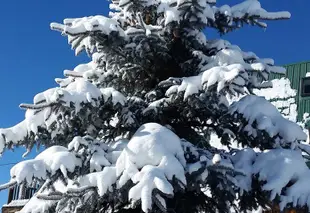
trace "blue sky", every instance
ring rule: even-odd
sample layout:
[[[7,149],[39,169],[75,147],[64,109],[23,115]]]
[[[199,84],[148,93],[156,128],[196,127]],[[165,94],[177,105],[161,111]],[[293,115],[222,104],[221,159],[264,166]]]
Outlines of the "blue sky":
[[[61,22],[64,18],[78,17],[101,14],[106,15],[108,10],[108,2],[104,0],[83,1],[79,0],[29,0],[25,1],[15,0],[7,0],[2,2],[0,7],[1,31],[0,37],[1,41],[0,64],[1,75],[0,92],[1,101],[0,108],[0,127],[9,127],[24,119],[24,111],[19,109],[18,105],[23,102],[30,103],[34,95],[55,85],[54,78],[61,77],[64,69],[70,69],[87,60],[84,56],[75,57],[65,39],[58,33],[49,30],[49,23],[54,21]],[[278,65],[310,60],[310,19],[308,13],[310,6],[310,0],[261,0],[262,5],[269,10],[289,10],[292,14],[291,20],[270,22],[267,30],[251,27],[246,27],[223,37],[229,41],[240,46],[243,50],[255,52],[259,57],[272,57]],[[20,161],[23,150],[19,149],[14,152],[8,151],[0,159],[0,183],[6,182],[9,178],[9,172],[10,166],[1,166],[3,164]],[[0,192],[0,206],[7,201],[7,192]],[[218,35],[212,31],[207,31],[207,38],[216,38]],[[241,2],[234,0],[218,0],[219,4]],[[29,157],[35,156],[34,151]]]

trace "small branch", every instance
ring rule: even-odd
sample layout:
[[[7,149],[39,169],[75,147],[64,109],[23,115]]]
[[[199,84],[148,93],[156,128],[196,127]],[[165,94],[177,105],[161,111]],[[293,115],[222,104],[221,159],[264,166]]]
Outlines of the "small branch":
[[[46,189],[46,188],[51,182],[50,178],[49,180],[48,178],[38,191],[37,193],[41,193],[42,191]]]
[[[80,196],[80,195],[85,193],[85,192],[89,190],[92,190],[97,189],[95,187],[91,186],[83,186],[85,187],[77,188],[70,188],[67,190],[67,194],[71,195]]]
[[[16,185],[17,183],[17,181],[15,180],[11,180],[11,181],[5,184],[1,185],[0,186],[0,191],[4,190],[8,188],[10,188]]]
[[[49,195],[43,194],[38,194],[35,196],[39,199],[46,200],[53,200],[57,201],[62,199],[64,197],[58,194],[53,194]]]
[[[83,74],[75,71],[65,70],[64,71],[64,76],[68,77],[83,78]]]
[[[20,108],[23,109],[39,110],[42,109],[53,106],[59,103],[53,102],[51,103],[39,104],[35,105],[37,104],[26,104],[24,103],[19,105]]]
[[[310,146],[309,145],[301,144],[296,145],[302,150],[300,151],[302,151],[308,154],[309,156],[310,154]]]
[[[64,25],[56,23],[51,23],[50,26],[51,29],[57,31],[61,32],[62,34],[64,30]]]
[[[78,32],[77,33],[71,32],[67,30],[62,32],[64,33],[64,34],[72,36],[84,36],[86,37],[90,35],[90,34],[101,33],[103,32],[99,30],[94,31],[90,31]]]

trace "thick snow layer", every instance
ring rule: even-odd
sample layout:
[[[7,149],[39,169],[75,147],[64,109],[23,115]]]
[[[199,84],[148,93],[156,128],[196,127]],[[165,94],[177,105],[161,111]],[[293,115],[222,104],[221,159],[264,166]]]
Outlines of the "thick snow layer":
[[[293,204],[293,206],[306,206],[310,207],[310,201],[307,199],[310,194],[310,188],[308,182],[310,176],[310,172],[300,151],[279,148],[265,151],[263,152],[255,152],[250,149],[239,150],[232,158],[232,160],[236,170],[243,171],[245,175],[241,175],[236,177],[240,189],[240,193],[251,190],[252,179],[253,175],[257,175],[260,181],[265,181],[263,184],[262,189],[270,192],[270,200],[276,199],[276,196],[280,196],[280,205],[281,211],[288,204]]]
[[[102,196],[112,191],[115,184],[120,188],[130,179],[135,185],[128,191],[129,199],[133,202],[138,202],[141,200],[143,212],[147,212],[151,209],[155,198],[165,206],[163,195],[173,195],[174,191],[171,182],[174,178],[178,179],[181,183],[180,187],[184,187],[187,182],[185,176],[186,161],[184,155],[183,147],[180,138],[167,128],[155,123],[147,123],[140,127],[128,143],[125,141],[119,141],[110,145],[100,143],[88,137],[76,137],[69,143],[68,148],[58,146],[54,146],[45,150],[34,159],[22,162],[13,167],[11,171],[12,181],[19,183],[26,179],[27,183],[31,183],[32,178],[47,179],[47,171],[51,176],[59,169],[64,177],[67,177],[67,172],[71,172],[78,167],[83,166],[82,158],[76,157],[87,150],[89,162],[91,163],[90,173],[80,177],[75,181],[69,181],[68,187],[58,182],[53,185],[57,190],[60,186],[60,192],[68,192],[74,190],[78,191],[90,187],[97,187],[99,195]],[[33,204],[32,200],[38,199],[33,197],[22,212],[39,212],[45,208],[45,204],[37,207],[30,211]],[[119,152],[113,154],[118,159],[115,163],[107,161],[112,157],[108,155],[114,152]],[[153,198],[153,189],[159,189],[163,194],[158,194]],[[216,164],[221,164],[220,156],[215,156]],[[204,158],[200,161],[205,161]]]
[[[159,35],[162,30],[162,27],[160,26],[148,25],[143,22],[141,22],[140,25],[142,25],[143,29],[139,29],[134,27],[129,27],[125,32],[125,34],[129,36],[129,37],[132,36],[144,34],[145,35],[148,37],[148,36]]]
[[[81,78],[78,78],[73,82],[68,85],[64,88],[56,88],[50,89],[38,94],[34,97],[34,103],[35,105],[46,104],[50,104],[59,102],[60,100],[65,102],[67,104],[72,103],[70,102],[75,103],[77,107],[79,107],[78,105],[83,102],[85,103],[90,102],[92,102],[92,99],[98,99],[101,95],[100,90],[92,84],[89,82]],[[79,108],[77,108],[77,111],[79,111]]]
[[[296,95],[296,90],[292,89],[290,85],[290,80],[285,78],[280,78],[282,79],[275,79],[271,81],[272,83],[272,87],[268,88],[260,89],[254,89],[254,93],[260,96],[264,96],[267,100],[280,99],[286,99],[297,96]]]
[[[67,107],[71,107],[73,103],[75,112],[76,113],[80,112],[82,103],[89,103],[94,106],[98,106],[98,100],[102,99],[106,101],[111,100],[113,105],[119,104],[124,105],[127,100],[121,93],[112,88],[105,88],[99,89],[94,85],[88,81],[82,78],[76,78],[75,80],[70,82],[66,87],[60,88],[59,87],[50,89],[38,94],[34,98],[34,104],[22,104],[21,107],[26,108],[25,120],[18,124],[10,128],[4,129],[0,129],[0,133],[5,135],[0,137],[0,153],[2,152],[7,144],[11,142],[16,145],[27,137],[31,132],[35,134],[38,132],[38,127],[43,127],[49,130],[57,119],[58,113],[51,111],[51,107],[57,104]],[[52,137],[59,133],[56,129],[51,131]],[[62,131],[60,127],[58,131]],[[58,122],[57,125],[61,125]]]
[[[90,169],[88,174],[79,177],[74,181],[69,180],[67,186],[58,181],[53,184],[56,190],[62,193],[77,192],[90,187],[96,187],[100,196],[113,192],[115,185],[118,189],[123,186],[130,180],[135,184],[128,191],[129,200],[134,203],[141,201],[143,211],[148,212],[152,207],[153,203],[159,203],[165,208],[165,195],[174,196],[174,187],[171,182],[175,176],[181,183],[180,188],[187,185],[186,174],[191,175],[199,170],[204,169],[196,181],[205,181],[208,177],[209,169],[226,168],[241,173],[235,176],[227,176],[239,189],[240,194],[250,191],[253,175],[258,175],[259,180],[266,181],[263,186],[264,190],[271,191],[271,200],[278,194],[281,199],[281,208],[290,203],[304,205],[310,205],[305,198],[310,194],[310,188],[307,181],[310,177],[310,173],[300,151],[279,148],[262,152],[256,152],[250,149],[235,150],[235,154],[231,155],[225,154],[213,154],[199,149],[185,140],[182,140],[167,128],[155,123],[147,123],[140,127],[129,142],[122,140],[108,145],[87,137],[75,137],[67,148],[59,146],[54,146],[45,150],[34,159],[22,162],[13,167],[11,171],[12,180],[19,183],[26,179],[29,184],[33,177],[46,180],[46,171],[52,174],[59,169],[65,178],[67,172],[71,172],[77,167],[82,167],[82,161],[75,156],[87,150],[88,159],[98,154],[94,173]],[[56,200],[41,200],[35,196],[29,201],[21,212],[26,213],[40,213],[54,204]],[[185,157],[189,154],[199,159],[196,163],[187,163]],[[115,161],[109,161],[109,154],[116,152],[114,157]],[[47,195],[50,190],[42,190],[39,195]],[[160,190],[160,194],[154,194],[154,189]],[[287,188],[287,183],[292,181],[294,183]],[[243,107],[239,106],[238,111]],[[270,118],[279,118],[275,116]]]
[[[259,154],[253,166],[253,174],[259,174],[259,180],[266,181],[262,188],[265,190],[271,191],[271,199],[274,199],[276,195],[281,195],[281,202],[280,206],[282,210],[288,203],[293,203],[294,206],[298,205],[302,206],[307,205],[310,207],[310,202],[306,199],[310,194],[310,188],[307,180],[309,180],[310,176],[310,172],[308,167],[305,163],[300,151],[296,151],[284,149],[276,149]],[[283,188],[286,187],[289,182],[293,185],[288,186],[284,193],[282,191]]]
[[[233,25],[235,20],[239,20],[243,18],[244,17],[250,16],[251,17],[255,17],[256,24],[262,27],[267,27],[267,24],[261,21],[267,20],[284,19],[288,19],[292,16],[291,15],[290,13],[285,11],[281,12],[268,12],[264,9],[261,6],[260,2],[257,0],[247,0],[231,7],[227,5],[224,5],[219,8],[214,7],[215,11],[215,12],[220,13],[226,16],[229,21],[228,22],[229,25]]]
[[[276,66],[274,66],[274,61],[271,59],[258,58],[254,53],[250,52],[245,52],[241,50],[238,46],[232,45],[229,41],[221,39],[217,39],[213,40],[208,40],[207,43],[210,48],[216,50],[216,54],[210,57],[205,59],[209,64],[202,66],[201,70],[206,70],[216,66],[220,66],[236,64],[240,64],[248,71],[261,71],[265,70],[268,73],[285,73],[285,68]]]
[[[263,87],[259,89],[255,89],[254,88],[253,93],[258,96],[262,96],[278,109],[281,114],[287,119],[292,120],[290,121],[296,122],[298,113],[297,110],[297,105],[295,100],[296,96],[296,90],[292,89],[290,84],[290,80],[286,78],[282,78],[280,79],[275,79],[270,81],[271,85],[267,87]],[[230,96],[227,95],[227,99],[228,105],[232,104],[234,102],[238,101],[243,97],[247,95],[245,93],[244,95]]]
[[[234,64],[223,67],[215,67],[208,70],[203,73],[202,79],[202,83],[208,88],[212,86],[217,83],[217,91],[220,92],[226,85],[227,87],[227,83],[235,84],[241,87],[245,86],[246,83],[244,79],[246,79],[248,76],[244,69],[241,65],[237,64]]]
[[[153,190],[156,188],[165,194],[173,194],[172,186],[170,182],[174,177],[181,181],[185,185],[186,181],[184,168],[186,164],[183,151],[179,137],[175,135],[172,131],[156,123],[148,123],[141,126],[129,142],[127,148],[122,153],[116,163],[117,176],[120,176],[119,187],[123,186],[130,178],[136,185],[129,190],[129,196],[133,201],[137,201],[141,200],[142,204],[142,210],[145,212],[152,208],[153,201],[152,194]]]
[[[102,196],[108,192],[111,192],[112,190],[112,185],[115,184],[115,183],[117,179],[116,172],[116,168],[114,167],[104,167],[103,171],[91,173],[87,175],[83,176],[76,181],[83,187],[97,187],[99,196]],[[67,188],[70,189],[70,186]]]
[[[211,40],[207,42],[209,47],[216,49],[217,53],[213,56],[209,57],[205,56],[202,52],[196,51],[192,53],[201,60],[200,67],[201,72],[199,75],[195,76],[180,78],[170,78],[167,80],[162,82],[164,85],[167,81],[172,86],[166,91],[166,95],[170,97],[170,96],[180,92],[184,92],[184,99],[186,99],[192,95],[198,94],[202,91],[211,88],[216,87],[218,92],[222,91],[224,88],[235,95],[245,92],[245,87],[251,85],[260,88],[265,86],[266,82],[262,81],[260,76],[263,76],[267,81],[269,73],[285,73],[285,69],[282,67],[273,66],[273,60],[267,59],[259,59],[254,53],[248,52],[243,52],[239,47],[232,45],[227,41],[223,40]],[[286,90],[281,93],[279,88],[278,94],[274,94],[275,98],[279,98],[289,93],[293,93],[293,90]],[[287,87],[290,82],[278,81],[280,82],[274,81],[275,87],[280,86]]]
[[[80,111],[82,102],[86,103],[90,102],[94,105],[96,104],[96,100],[100,98],[102,94],[101,91],[92,84],[84,79],[80,78],[70,83],[67,87],[63,88],[56,88],[50,89],[38,94],[34,98],[34,104],[23,104],[20,106],[27,109],[25,116],[25,120],[13,127],[6,129],[0,129],[1,134],[5,135],[5,138],[0,136],[0,148],[2,148],[0,151],[1,153],[6,143],[12,142],[16,144],[21,141],[32,131],[35,135],[38,131],[38,127],[42,126],[48,129],[53,123],[57,118],[57,115],[51,111],[50,107],[56,104],[60,104],[64,106],[70,107],[70,103],[74,103],[76,114]]]
[[[70,107],[72,114],[82,112],[83,103],[97,108],[100,101],[111,101],[114,106],[122,105],[126,111],[127,98],[113,88],[101,88],[109,76],[117,76],[121,79],[122,61],[110,63],[110,48],[102,47],[103,41],[108,38],[109,47],[116,47],[113,51],[124,51],[125,58],[132,53],[123,49],[135,49],[135,54],[142,54],[136,44],[140,39],[138,35],[146,39],[142,41],[140,46],[149,42],[154,36],[162,40],[163,46],[170,46],[163,34],[176,33],[174,26],[185,22],[199,24],[199,30],[193,25],[193,30],[189,30],[185,36],[193,38],[195,45],[204,45],[208,54],[193,49],[193,55],[199,59],[199,68],[197,76],[171,80],[176,81],[168,90],[164,99],[154,101],[149,108],[159,107],[175,93],[184,93],[184,99],[208,89],[216,88],[217,94],[230,93],[243,93],[246,86],[262,87],[261,78],[266,79],[271,72],[284,73],[284,68],[276,67],[272,59],[259,59],[254,53],[246,52],[224,40],[208,41],[200,30],[204,26],[215,26],[223,19],[226,29],[234,28],[236,24],[246,16],[250,16],[252,23],[265,27],[261,20],[287,18],[291,15],[286,12],[270,13],[263,9],[257,0],[249,0],[234,6],[225,5],[219,8],[214,6],[215,0],[199,0],[194,2],[183,0],[160,0],[140,1],[141,7],[156,8],[153,15],[159,19],[151,21],[154,25],[145,24],[147,17],[142,17],[140,13],[132,14],[134,2],[128,0],[112,1],[111,9],[115,10],[109,19],[103,16],[95,16],[73,19],[65,19],[63,24],[51,23],[51,28],[58,30],[68,37],[68,41],[77,54],[85,50],[93,59],[90,63],[77,66],[74,70],[65,70],[66,79],[55,79],[60,87],[49,89],[35,96],[32,104],[24,104],[20,106],[27,109],[25,120],[12,128],[0,130],[0,153],[9,143],[18,144],[30,135],[37,136],[39,126],[45,128],[51,135],[51,142],[56,134],[63,133],[63,127],[56,121],[57,128],[53,127],[59,114],[52,110],[52,106]],[[141,202],[143,212],[148,212],[154,203],[159,204],[165,209],[165,196],[173,196],[176,178],[181,188],[186,187],[190,179],[186,179],[187,175],[193,175],[197,181],[205,182],[208,177],[209,169],[214,169],[223,175],[219,181],[227,179],[238,186],[241,192],[250,190],[252,174],[258,174],[262,180],[266,180],[265,189],[277,193],[286,186],[285,181],[292,179],[299,179],[288,190],[286,195],[281,197],[286,203],[294,200],[293,194],[308,194],[308,189],[304,187],[306,180],[301,177],[304,172],[304,165],[291,168],[296,163],[302,163],[300,153],[293,151],[274,150],[264,153],[257,153],[250,149],[238,151],[232,156],[223,152],[201,150],[181,139],[167,128],[155,123],[148,123],[141,126],[130,140],[107,145],[88,136],[75,138],[68,144],[68,148],[56,146],[47,149],[34,159],[22,162],[13,167],[11,171],[11,183],[32,182],[34,177],[49,182],[51,177],[58,171],[60,176],[49,190],[42,187],[39,193],[46,196],[52,189],[67,195],[73,191],[77,192],[89,187],[96,187],[99,195],[103,196],[117,188],[124,187],[129,180],[135,185],[128,190],[129,203]],[[229,112],[241,114],[249,123],[247,130],[251,133],[253,125],[257,124],[258,128],[266,131],[272,136],[279,135],[284,141],[293,143],[297,140],[303,140],[304,136],[295,124],[286,120],[267,102],[253,96],[248,96],[231,105]],[[38,199],[35,195],[21,212],[30,213],[41,213],[56,202]],[[247,175],[230,176],[229,172],[221,171],[222,167],[231,171],[235,169]],[[276,174],[274,169],[276,165],[284,171],[284,179]],[[75,172],[78,176],[82,170],[83,174],[71,181],[68,174]],[[278,180],[268,176],[269,170]],[[268,165],[264,159],[269,160],[273,165]],[[196,179],[194,175],[204,170]],[[287,107],[284,102],[278,108]],[[61,181],[64,179],[68,180],[68,185]],[[189,156],[195,156],[194,163]],[[280,90],[278,97],[283,98]],[[219,184],[219,190],[225,187]],[[304,203],[302,198],[297,203]],[[291,92],[287,90],[283,96]],[[112,80],[108,84],[114,85]],[[191,160],[189,164],[186,160]]]
[[[198,20],[207,25],[208,20],[215,21],[215,14],[220,12],[220,13],[225,15],[229,21],[228,22],[229,25],[232,25],[234,20],[239,20],[246,16],[254,16],[258,20],[264,20],[290,18],[290,12],[268,12],[262,8],[260,2],[256,0],[248,0],[236,5],[232,6],[224,5],[219,8],[215,7],[211,7],[210,3],[215,3],[215,1],[198,1],[199,9],[196,9],[194,6],[192,9],[196,16],[184,16],[184,11],[183,14],[181,9],[183,9],[191,6],[191,2],[182,0],[161,0],[157,1],[147,1],[148,5],[156,4],[160,3],[157,9],[157,13],[164,13],[164,19],[163,24],[167,25],[172,22],[179,22],[185,19],[189,21],[194,21]],[[260,26],[266,27],[267,25],[258,21]],[[118,6],[122,7],[121,0],[118,5]]]
[[[5,147],[10,141],[14,141],[16,143],[23,140],[26,135],[27,137],[28,129],[25,127],[27,127],[27,123],[26,120],[25,120],[10,128],[4,129],[0,129],[1,134],[2,136],[0,136],[0,153],[2,153],[4,151]],[[3,134],[4,136],[5,134],[5,138],[3,138]]]
[[[270,88],[254,89],[254,93],[259,96],[263,96],[275,106],[281,113],[284,117],[294,122],[296,122],[298,113],[297,112],[297,105],[295,101],[296,94],[296,90],[295,90],[291,88],[289,79],[283,78],[279,79],[275,79],[271,81],[272,85]]]
[[[47,171],[52,175],[59,169],[66,178],[68,172],[66,171],[73,172],[76,166],[80,166],[82,162],[72,153],[68,151],[65,147],[59,146],[54,146],[45,150],[36,157],[36,159],[23,161],[17,164],[11,169],[10,173],[11,177],[11,181],[16,181],[17,183],[21,183],[26,180],[28,184],[32,183],[33,178],[43,179],[43,180],[47,178]]]
[[[39,213],[48,212],[51,207],[51,206],[56,205],[54,204],[58,201],[50,200],[45,200],[39,199],[35,196],[33,196],[26,204],[23,208],[23,209],[17,212],[18,213]]]
[[[231,13],[234,18],[240,18],[244,16],[244,14],[248,14],[250,16],[254,16],[259,17],[263,19],[271,19],[290,18],[290,16],[291,16],[289,12],[278,12],[274,13],[268,12],[264,9],[261,6],[260,2],[257,0],[247,0],[245,1],[232,7],[231,8]]]
[[[8,204],[4,204],[3,207],[20,207],[25,206],[25,204],[29,202],[29,199],[22,199],[18,200],[13,200]]]
[[[75,54],[77,55],[85,49],[88,54],[90,55],[95,52],[96,46],[96,40],[91,36],[94,34],[99,32],[103,35],[110,36],[111,33],[117,33],[118,36],[123,37],[125,36],[124,30],[120,26],[117,20],[109,18],[99,15],[94,16],[79,18],[72,18],[64,20],[63,24],[51,23],[51,29],[59,31],[63,34],[68,36],[68,40],[69,44],[71,44],[73,49],[75,49]]]
[[[165,206],[163,196],[158,194],[153,198],[153,190],[158,189],[164,194],[169,195],[173,195],[173,187],[170,182],[175,178],[182,182],[182,188],[186,183],[185,173],[186,162],[183,149],[180,138],[167,128],[155,123],[148,123],[141,126],[134,135],[129,142],[121,140],[106,147],[108,154],[104,153],[95,152],[92,156],[97,153],[105,160],[105,156],[110,154],[112,150],[115,152],[120,151],[121,153],[117,157],[117,161],[112,165],[104,165],[102,171],[94,172],[78,178],[76,182],[68,185],[67,192],[73,189],[78,190],[88,187],[97,187],[99,195],[102,196],[112,191],[114,183],[117,183],[117,187],[122,187],[130,179],[135,185],[128,191],[129,199],[133,202],[137,202],[141,200],[143,212],[147,212],[151,208],[155,198]],[[76,137],[68,146],[70,150],[77,152],[82,146],[86,146],[87,142],[80,137]],[[93,144],[91,150],[95,149]],[[76,184],[78,182],[78,188]]]
[[[239,186],[238,184],[241,196],[242,195],[244,191],[250,191],[252,186],[252,177],[251,175],[253,166],[252,165],[256,158],[256,153],[251,149],[243,149],[241,150],[236,152],[236,154],[232,156],[232,161],[236,170],[243,172],[243,173],[247,175],[237,175],[236,178],[237,182],[238,180]]]
[[[175,155],[183,166],[185,165],[184,153],[180,143],[180,139],[170,130],[156,123],[149,123],[141,126],[134,135],[129,142],[125,152],[130,159],[133,158],[138,169],[142,168],[145,165],[157,165],[161,162],[163,157],[170,154]],[[120,160],[117,164],[119,169],[123,167],[121,160],[124,158],[121,156]],[[119,170],[118,172],[119,176],[125,170],[125,166],[124,168]]]
[[[255,122],[257,129],[261,130],[265,130],[271,137],[278,135],[283,139],[284,143],[292,143],[296,141],[304,141],[308,138],[300,126],[295,123],[284,118],[276,108],[268,101],[263,97],[256,96],[252,95],[249,95],[244,97],[239,101],[233,103],[230,107],[229,112],[232,114],[237,113],[247,120],[248,124],[244,129],[250,135],[255,134],[253,133],[254,127],[252,126]]]
[[[99,171],[101,171],[103,167],[111,165],[110,161],[106,158],[108,158],[108,154],[107,152],[112,150],[106,144],[98,142],[99,141],[93,140],[87,140],[87,137],[81,138],[83,137],[77,136],[68,144],[68,148],[70,151],[72,150],[77,153],[79,153],[79,149],[84,149],[86,146],[91,155],[89,158],[90,158],[89,164],[90,168],[90,172]],[[113,155],[113,152],[109,153]]]
[[[180,11],[180,7],[185,6],[183,5],[188,4],[188,2],[181,0],[161,0],[161,2],[158,7],[157,12],[160,13],[164,13],[164,25],[167,25],[172,22],[179,22],[184,19],[181,12]],[[208,19],[214,20],[214,12],[210,6],[209,4],[208,4],[204,1],[199,1],[199,10],[192,9],[196,12],[196,17],[200,19],[204,24],[208,24]],[[193,16],[189,17],[193,19]]]
[[[187,77],[182,78],[180,86],[174,85],[169,88],[166,93],[167,96],[170,96],[176,93],[184,92],[184,99],[186,99],[190,96],[198,93],[204,89],[208,89],[216,85],[217,91],[219,92],[225,87],[229,85],[231,90],[234,90],[234,85],[237,85],[238,91],[243,87],[244,87],[246,82],[243,80],[248,78],[247,74],[242,66],[238,64],[233,64],[233,65],[213,67],[205,71],[201,74],[197,76]],[[175,79],[171,78],[166,81],[172,81]]]
[[[64,20],[63,25],[62,24],[52,23],[51,26],[52,29],[59,30],[69,35],[79,35],[84,33],[95,32],[99,31],[104,34],[108,35],[112,32],[119,32],[121,36],[125,34],[121,28],[116,20],[108,18],[103,16],[97,15],[98,16],[93,16],[81,18],[67,19]]]

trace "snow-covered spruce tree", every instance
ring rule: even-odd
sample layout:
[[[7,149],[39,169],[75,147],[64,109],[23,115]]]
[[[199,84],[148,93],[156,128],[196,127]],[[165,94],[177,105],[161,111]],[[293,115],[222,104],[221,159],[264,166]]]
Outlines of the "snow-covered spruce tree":
[[[207,40],[203,32],[205,28],[215,28],[222,34],[234,31],[246,23],[266,28],[264,21],[290,18],[289,12],[266,12],[257,0],[249,0],[231,7],[227,5],[217,7],[214,0],[146,0],[115,0],[110,3],[110,17],[96,16],[64,20],[63,24],[51,23],[51,28],[60,32],[67,37],[76,54],[85,51],[92,58],[88,64],[82,64],[70,71],[66,70],[64,79],[55,79],[59,86],[35,95],[33,104],[22,104],[21,108],[26,109],[26,119],[12,128],[1,129],[0,145],[1,151],[23,145],[27,148],[26,155],[33,147],[43,145],[46,149],[34,159],[21,162],[12,168],[10,182],[1,186],[2,189],[21,184],[31,185],[34,181],[41,183],[39,191],[20,212],[26,213],[63,212],[112,212],[119,213],[142,212],[172,212],[183,213],[251,211],[259,208],[266,208],[273,203],[279,203],[282,209],[288,206],[310,207],[310,188],[308,182],[310,173],[302,155],[309,153],[310,148],[302,143],[307,137],[298,125],[284,118],[272,104],[262,97],[256,96],[252,90],[268,86],[268,74],[272,72],[284,72],[284,68],[276,67],[272,59],[260,59],[254,53],[246,52],[224,40]],[[242,145],[243,149],[220,150],[210,145],[210,136],[215,133],[221,139],[221,143],[227,147],[236,142]],[[241,95],[246,95],[230,105],[228,98]]]

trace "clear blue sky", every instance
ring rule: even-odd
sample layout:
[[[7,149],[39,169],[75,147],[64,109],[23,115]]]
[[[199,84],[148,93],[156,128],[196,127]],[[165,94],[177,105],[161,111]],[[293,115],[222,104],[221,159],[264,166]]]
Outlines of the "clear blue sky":
[[[24,112],[17,107],[22,102],[30,103],[35,94],[56,85],[53,78],[62,77],[63,69],[72,69],[75,65],[88,60],[83,56],[75,57],[65,39],[58,33],[49,30],[49,23],[53,21],[61,22],[66,17],[77,17],[101,14],[106,15],[108,10],[108,2],[104,0],[93,0],[89,1],[75,0],[29,0],[25,1],[15,0],[1,1],[0,14],[2,32],[0,36],[1,41],[0,64],[1,75],[0,92],[1,101],[0,108],[0,127],[8,127],[17,123],[24,118]],[[261,0],[262,5],[269,10],[289,10],[292,14],[291,20],[270,22],[267,30],[251,27],[247,27],[223,37],[232,43],[239,45],[244,51],[252,51],[261,57],[272,57],[278,65],[310,60],[310,20],[308,12],[310,5],[310,0]],[[19,149],[14,152],[6,152],[0,160],[0,164],[20,161],[23,150]],[[0,183],[6,182],[9,178],[9,172],[10,166],[0,166]],[[0,192],[0,206],[7,201],[7,192]],[[234,0],[218,0],[219,4],[241,2]],[[211,38],[218,37],[214,32],[209,32],[206,37]],[[30,157],[36,154],[32,153]]]

